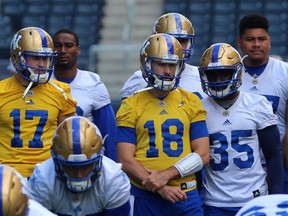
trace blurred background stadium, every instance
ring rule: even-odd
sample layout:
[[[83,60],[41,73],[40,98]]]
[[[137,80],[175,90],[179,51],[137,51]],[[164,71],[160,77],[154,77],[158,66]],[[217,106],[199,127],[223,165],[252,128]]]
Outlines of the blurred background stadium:
[[[106,84],[115,108],[119,105],[120,97],[119,92],[124,83],[133,72],[139,69],[139,51],[142,43],[151,33],[154,22],[160,15],[169,12],[180,12],[192,21],[196,34],[195,50],[191,64],[197,65],[203,51],[210,45],[217,42],[226,42],[236,46],[236,39],[238,35],[238,23],[242,16],[249,13],[260,13],[267,16],[270,21],[270,32],[272,39],[271,54],[279,55],[287,61],[288,53],[288,0],[162,0],[0,0],[0,63],[0,79],[8,76],[6,69],[9,57],[9,48],[12,37],[21,27],[36,26],[43,28],[52,36],[59,28],[70,28],[78,34],[80,39],[81,53],[78,61],[80,69],[87,69],[100,74],[102,81]]]

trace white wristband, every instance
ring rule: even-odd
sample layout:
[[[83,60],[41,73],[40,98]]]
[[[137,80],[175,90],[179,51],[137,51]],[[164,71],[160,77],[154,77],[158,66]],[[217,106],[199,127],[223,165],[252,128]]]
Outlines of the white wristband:
[[[179,172],[182,178],[183,177],[184,177],[192,174],[199,171],[203,168],[203,163],[201,158],[200,155],[195,152],[191,153],[190,153],[186,156],[176,163],[175,162],[174,166]]]

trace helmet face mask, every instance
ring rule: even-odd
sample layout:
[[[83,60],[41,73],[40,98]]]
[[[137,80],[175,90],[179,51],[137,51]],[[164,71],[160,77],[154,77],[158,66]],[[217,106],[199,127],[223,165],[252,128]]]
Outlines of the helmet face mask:
[[[1,193],[2,191],[1,197],[2,207],[1,209],[2,211],[1,215],[10,216],[22,216],[26,215],[27,205],[28,207],[28,202],[27,191],[25,190],[23,181],[22,177],[17,171],[10,167],[6,165],[0,165],[0,176],[2,184],[1,187]]]
[[[49,34],[40,28],[32,27],[28,27],[20,30],[15,34],[12,40],[10,48],[10,57],[13,65],[17,72],[23,76],[27,80],[31,82],[43,84],[49,81],[54,68],[55,60],[57,53],[53,49],[53,43],[52,39]],[[38,67],[38,65],[34,65],[30,64],[31,58],[36,60],[40,58],[45,63],[44,67]]]
[[[223,98],[237,91],[237,89],[241,86],[242,82],[242,73],[241,71],[242,67],[241,58],[237,50],[228,44],[222,43],[214,44],[207,49],[206,49],[201,58],[199,69],[200,77],[203,91],[209,96],[215,98]]]
[[[180,43],[173,36],[166,34],[154,34],[147,38],[142,47],[140,52],[141,70],[144,78],[148,85],[153,87],[158,90],[165,91],[170,91],[178,87],[181,74],[184,68],[184,60],[182,57],[182,48]],[[155,64],[167,64],[171,68],[176,70],[173,76],[164,74],[160,74],[155,71]]]
[[[94,185],[101,174],[103,153],[104,155],[104,149],[102,141],[102,137],[98,128],[86,118],[77,116],[73,116],[63,121],[58,127],[53,138],[51,153],[55,166],[55,170],[59,179],[65,186],[68,189],[74,193],[80,193],[89,190]]]
[[[182,42],[185,43],[185,49],[183,49],[183,57],[187,60],[189,60],[193,54],[194,53],[195,35],[194,29],[191,22],[184,16],[178,13],[169,13],[163,15],[157,19],[153,28],[153,32],[154,34],[161,33],[165,33],[171,35],[177,39],[182,45]]]

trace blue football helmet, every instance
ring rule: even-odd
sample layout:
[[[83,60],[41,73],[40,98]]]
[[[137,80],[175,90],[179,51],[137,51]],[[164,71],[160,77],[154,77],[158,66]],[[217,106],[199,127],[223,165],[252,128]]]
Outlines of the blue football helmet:
[[[187,48],[183,50],[183,56],[187,61],[193,55],[194,51],[195,36],[195,32],[192,23],[184,16],[178,13],[168,13],[161,16],[157,19],[153,28],[153,34],[160,33],[165,33],[169,34],[173,36],[180,41],[180,40],[184,39],[188,39],[188,41]]]
[[[202,86],[203,91],[209,96],[213,98],[222,98],[227,96],[235,92],[241,86],[242,82],[242,65],[241,58],[239,54],[236,49],[235,49],[230,45],[226,43],[217,43],[212,45],[207,49],[204,52],[201,58],[199,67],[198,68],[200,75]],[[227,72],[231,71],[231,79],[222,81],[209,81],[208,78],[207,73],[214,73],[212,71],[221,73],[221,71],[227,71]]]
[[[86,118],[79,116],[73,116],[64,120],[57,128],[53,138],[51,152],[55,166],[55,170],[60,181],[71,191],[75,193],[80,193],[89,190],[95,183],[101,174],[102,162],[102,158],[104,153],[104,149],[101,134],[97,126]],[[93,166],[92,171],[85,177],[72,177],[65,171],[65,167],[81,169],[85,169],[89,166]]]
[[[1,184],[0,188],[1,194],[1,200],[0,198],[1,204],[1,210],[0,215],[7,216],[22,216],[26,215],[26,211],[28,206],[28,201],[27,192],[23,185],[24,180],[22,176],[13,168],[6,165],[1,164],[0,167],[0,180]]]
[[[142,72],[143,77],[150,87],[154,87],[156,89],[163,91],[170,91],[178,87],[181,74],[184,68],[184,60],[181,55],[183,54],[181,45],[177,39],[170,35],[166,34],[155,34],[148,37],[143,44],[140,53],[140,61],[141,63],[140,68]],[[156,62],[160,62],[164,64],[176,64],[175,76],[166,76],[160,75],[154,72],[152,65],[154,61]]]
[[[57,52],[53,51],[53,43],[52,39],[48,33],[41,28],[33,27],[28,27],[20,30],[15,34],[12,40],[10,48],[10,58],[16,71],[22,75],[25,79],[31,82],[43,84],[48,82],[54,69],[55,59],[57,55]],[[47,67],[41,68],[35,67],[28,65],[27,60],[28,56],[47,57]]]

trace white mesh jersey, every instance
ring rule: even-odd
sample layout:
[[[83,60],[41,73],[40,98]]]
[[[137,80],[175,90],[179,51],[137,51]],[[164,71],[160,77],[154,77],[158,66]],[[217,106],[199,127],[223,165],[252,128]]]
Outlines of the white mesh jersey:
[[[244,206],[240,209],[236,216],[254,216],[259,215],[263,216],[288,215],[288,195],[280,194],[271,194],[273,195],[261,196],[256,198],[250,201]]]
[[[210,163],[205,168],[206,177],[205,186],[205,192],[204,201],[206,205],[220,207],[241,207],[255,196],[267,194],[267,185],[265,181],[266,175],[261,165],[260,154],[260,147],[256,130],[260,130],[272,125],[276,125],[278,121],[277,115],[273,114],[271,103],[263,96],[241,92],[235,103],[227,110],[218,105],[212,98],[206,98],[202,100],[204,107],[207,112],[207,127],[209,132],[210,146]]]
[[[201,85],[198,69],[196,66],[188,65],[190,64],[185,64],[185,68],[182,73],[180,80],[179,87],[180,87],[190,92],[192,92],[198,95],[200,99],[207,97],[207,96],[203,91]],[[125,98],[129,96],[134,94],[137,91],[146,87],[147,83],[142,76],[142,71],[138,70],[126,81],[123,87],[120,92],[121,96],[121,98]]]
[[[85,192],[75,194],[69,191],[56,176],[54,163],[52,158],[49,159],[42,163],[35,166],[34,172],[27,184],[30,188],[30,198],[36,200],[45,207],[56,214],[62,214],[74,216],[87,215],[93,215],[101,212],[105,209],[111,209],[119,207],[128,201],[130,196],[130,182],[126,174],[121,170],[122,166],[120,163],[116,163],[103,155],[101,175],[96,181],[95,185],[92,188]]]
[[[286,114],[286,103],[288,99],[288,63],[275,59],[270,57],[266,67],[262,74],[258,77],[254,78],[248,73],[244,71],[245,69],[243,66],[243,72],[242,85],[239,90],[262,95],[264,95],[272,104],[274,113],[278,116],[279,120],[278,129],[279,127],[280,136],[281,140],[284,138],[286,130],[286,122],[285,118]]]
[[[29,204],[27,209],[26,212],[25,216],[38,216],[36,215],[41,216],[55,216],[57,215],[53,213],[48,210],[39,203],[37,201],[30,199],[29,200]]]
[[[100,109],[106,105],[111,103],[110,97],[107,89],[105,85],[101,80],[99,75],[95,73],[88,71],[81,70],[77,69],[77,73],[75,78],[70,84],[71,94],[73,99],[77,101],[77,115],[87,117],[91,121],[93,121],[92,111]],[[51,78],[57,80],[53,72]]]

